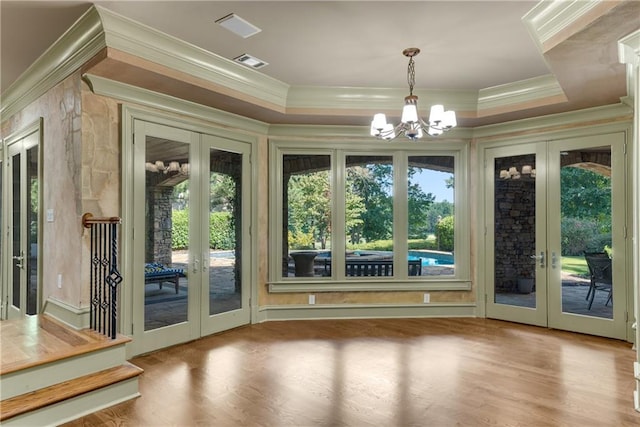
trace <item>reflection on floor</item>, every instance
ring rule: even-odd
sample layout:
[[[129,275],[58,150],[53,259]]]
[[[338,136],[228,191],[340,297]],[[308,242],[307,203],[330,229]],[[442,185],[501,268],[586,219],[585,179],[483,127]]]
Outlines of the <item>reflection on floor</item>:
[[[187,321],[187,299],[189,287],[187,277],[181,277],[179,283],[179,293],[175,294],[175,288],[165,283],[161,290],[157,284],[148,284],[145,289],[145,331]],[[232,256],[222,256],[218,253],[212,253],[209,271],[210,277],[210,287],[209,298],[210,315],[218,314],[241,308],[241,291],[236,291],[233,268],[235,260]],[[186,254],[174,254],[172,267],[182,268],[187,272]]]
[[[589,280],[581,277],[563,274],[562,285],[562,309],[564,313],[577,314],[610,319],[613,319],[613,312],[612,303],[605,305],[608,298],[608,292],[604,291],[597,291],[590,311],[588,308],[587,294],[589,287]],[[495,302],[501,304],[535,308],[536,292],[532,292],[528,294],[510,293],[502,293],[496,294]]]

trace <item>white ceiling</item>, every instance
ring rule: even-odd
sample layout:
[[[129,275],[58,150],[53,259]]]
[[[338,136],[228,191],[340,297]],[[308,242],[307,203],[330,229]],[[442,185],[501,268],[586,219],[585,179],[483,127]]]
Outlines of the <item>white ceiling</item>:
[[[419,47],[422,52],[416,59],[416,89],[477,90],[550,74],[563,77],[577,98],[587,95],[596,80],[601,93],[615,79],[616,91],[614,98],[624,95],[624,66],[616,63],[616,44],[605,39],[606,56],[597,43],[584,43],[584,49],[595,51],[588,53],[614,63],[601,64],[600,77],[581,75],[579,61],[595,61],[572,47],[572,59],[561,49],[555,49],[556,68],[537,48],[521,18],[539,2],[518,0],[506,1],[227,1],[15,1],[0,0],[1,31],[1,89],[3,93],[15,79],[94,3],[195,45],[229,59],[247,52],[270,64],[259,71],[292,86],[377,87],[406,88],[407,59],[401,53],[405,47]],[[217,25],[214,21],[233,12],[262,29],[257,35],[244,39]],[[635,25],[640,28],[640,14],[627,18]],[[581,108],[594,105],[601,101],[574,103]],[[629,9],[635,14],[639,9],[631,5],[622,19],[626,21]],[[604,102],[610,103],[612,99],[597,95]]]
[[[369,2],[249,1],[96,1],[99,5],[227,58],[231,59],[247,52],[269,63],[261,72],[291,85],[374,87],[405,87],[407,59],[400,53],[407,47],[418,47],[423,51],[416,59],[416,86],[421,88],[456,89],[479,89],[547,74],[549,70],[520,18],[537,3],[532,1]],[[92,4],[85,1],[2,1],[2,92]],[[215,20],[233,12],[262,29],[257,35],[244,39],[215,24]]]

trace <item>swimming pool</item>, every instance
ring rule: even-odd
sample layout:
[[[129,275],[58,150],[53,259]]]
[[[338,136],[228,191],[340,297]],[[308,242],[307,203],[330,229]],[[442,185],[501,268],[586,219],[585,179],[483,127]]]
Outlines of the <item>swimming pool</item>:
[[[421,259],[422,266],[429,266],[454,265],[454,259],[453,254],[434,251],[422,250],[408,251],[408,260],[414,260]],[[354,251],[353,254],[357,256],[375,256],[375,255],[392,257],[394,253],[383,251]],[[317,258],[327,258],[331,257],[331,253],[327,251],[318,252]]]

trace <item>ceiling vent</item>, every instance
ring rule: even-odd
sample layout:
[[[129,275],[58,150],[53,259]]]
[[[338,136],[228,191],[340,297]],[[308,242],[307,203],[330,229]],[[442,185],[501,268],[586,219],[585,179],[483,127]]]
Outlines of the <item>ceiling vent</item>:
[[[261,32],[261,29],[252,24],[240,17],[233,13],[232,13],[214,21],[218,24],[230,31],[241,37],[246,38]]]
[[[259,69],[265,67],[268,63],[248,54],[243,54],[234,58],[234,61],[247,66],[255,69]]]

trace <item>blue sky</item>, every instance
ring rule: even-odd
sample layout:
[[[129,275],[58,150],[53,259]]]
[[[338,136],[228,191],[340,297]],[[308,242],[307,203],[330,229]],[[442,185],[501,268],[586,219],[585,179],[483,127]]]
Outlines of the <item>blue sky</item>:
[[[452,202],[454,201],[452,188],[446,188],[445,181],[448,178],[452,176],[452,174],[447,172],[441,172],[428,169],[422,169],[422,171],[414,176],[414,181],[419,183],[425,193],[432,193],[436,198],[436,202],[441,202],[445,200]]]

